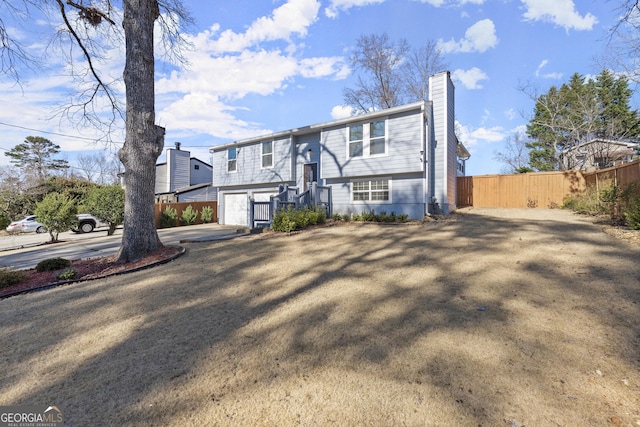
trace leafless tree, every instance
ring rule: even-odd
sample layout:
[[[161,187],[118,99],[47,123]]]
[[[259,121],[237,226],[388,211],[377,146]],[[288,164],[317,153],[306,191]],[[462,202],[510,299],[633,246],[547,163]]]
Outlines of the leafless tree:
[[[388,108],[415,101],[428,99],[428,77],[446,67],[441,54],[435,43],[430,41],[424,46],[413,50],[404,38],[396,42],[391,40],[387,33],[380,34],[364,35],[357,40],[356,47],[350,58],[350,66],[357,72],[355,88],[344,88],[344,102],[352,107],[359,113]]]
[[[618,19],[615,25],[610,29],[608,41],[608,47],[606,51],[605,58],[606,63],[612,68],[618,70],[623,71],[628,78],[636,83],[640,83],[640,1],[636,0],[619,0],[619,6],[615,9],[618,15]]]
[[[494,159],[502,164],[501,173],[506,174],[510,174],[527,172],[532,170],[528,167],[529,159],[529,150],[527,146],[527,140],[526,136],[519,132],[518,132],[513,135],[508,137],[505,142],[505,150],[501,152],[494,152]]]
[[[103,151],[95,154],[81,154],[77,157],[76,166],[77,173],[84,179],[91,182],[102,185],[108,185],[115,184],[119,182],[118,174],[122,171],[119,165],[121,165],[116,156],[108,155]]]
[[[58,39],[63,44],[69,42],[71,59],[75,54],[74,49],[79,49],[84,62],[72,61],[69,66],[81,92],[63,110],[67,117],[82,125],[91,124],[107,130],[124,120],[126,132],[125,142],[118,154],[124,166],[124,180],[126,192],[124,230],[118,259],[124,262],[137,260],[162,246],[155,229],[154,208],[155,163],[163,148],[164,129],[155,125],[155,102],[154,75],[155,59],[154,26],[157,21],[162,26],[164,53],[172,53],[180,58],[180,26],[191,21],[180,0],[102,0],[98,1],[80,0],[0,0],[2,8],[10,8],[25,17],[35,8],[49,16],[61,19],[63,29]],[[126,59],[123,74],[125,93],[125,104],[121,102],[117,81],[106,72],[101,73],[99,66],[101,58],[118,38],[124,39]],[[3,55],[8,55],[9,61],[3,64],[3,72],[16,75],[16,60],[22,59],[20,45],[11,40],[4,25],[0,35],[7,37],[8,42],[2,42],[0,48]]]
[[[427,101],[429,98],[429,91],[428,82],[430,76],[447,69],[448,65],[445,61],[442,54],[435,41],[429,40],[426,44],[411,51],[407,56],[407,60],[403,68],[403,77],[409,102],[418,100]]]

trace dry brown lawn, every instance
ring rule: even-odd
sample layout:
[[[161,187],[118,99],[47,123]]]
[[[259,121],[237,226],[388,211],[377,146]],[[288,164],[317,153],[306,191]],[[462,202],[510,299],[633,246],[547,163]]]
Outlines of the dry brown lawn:
[[[58,405],[70,426],[511,426],[640,426],[640,247],[614,238],[587,219],[561,210],[501,210],[471,209],[447,219],[418,225],[386,226],[351,224],[316,229],[289,236],[269,234],[216,242],[186,244],[188,253],[171,263],[148,270],[0,300],[0,405],[19,404]]]

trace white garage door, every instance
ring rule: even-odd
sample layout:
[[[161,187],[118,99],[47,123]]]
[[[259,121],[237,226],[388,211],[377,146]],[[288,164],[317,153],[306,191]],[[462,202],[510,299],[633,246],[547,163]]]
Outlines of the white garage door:
[[[225,194],[223,204],[224,208],[224,224],[229,225],[238,225],[247,226],[248,222],[248,199],[246,193],[240,193],[238,194]]]

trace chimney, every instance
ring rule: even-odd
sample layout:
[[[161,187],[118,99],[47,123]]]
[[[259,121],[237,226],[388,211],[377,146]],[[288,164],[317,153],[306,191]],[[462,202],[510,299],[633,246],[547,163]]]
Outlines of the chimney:
[[[181,142],[175,142],[175,146],[176,150],[180,150],[181,144]]]

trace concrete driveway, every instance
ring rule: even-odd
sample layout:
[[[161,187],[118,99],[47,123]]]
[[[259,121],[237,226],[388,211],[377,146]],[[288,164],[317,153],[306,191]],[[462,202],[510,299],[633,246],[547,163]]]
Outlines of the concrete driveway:
[[[47,244],[50,239],[49,234],[37,234],[33,233],[9,236],[0,236],[0,267],[8,267],[18,269],[25,269],[34,268],[41,260],[58,257],[69,259],[81,259],[114,255],[120,246],[122,237],[122,229],[120,228],[111,236],[106,236],[106,230],[97,230],[90,233],[80,233],[66,232],[59,235],[61,243]],[[202,224],[198,225],[170,228],[158,230],[159,237],[165,245],[175,245],[187,240],[200,241],[223,239],[243,235],[245,230],[240,230],[235,226],[227,226],[216,224]]]

